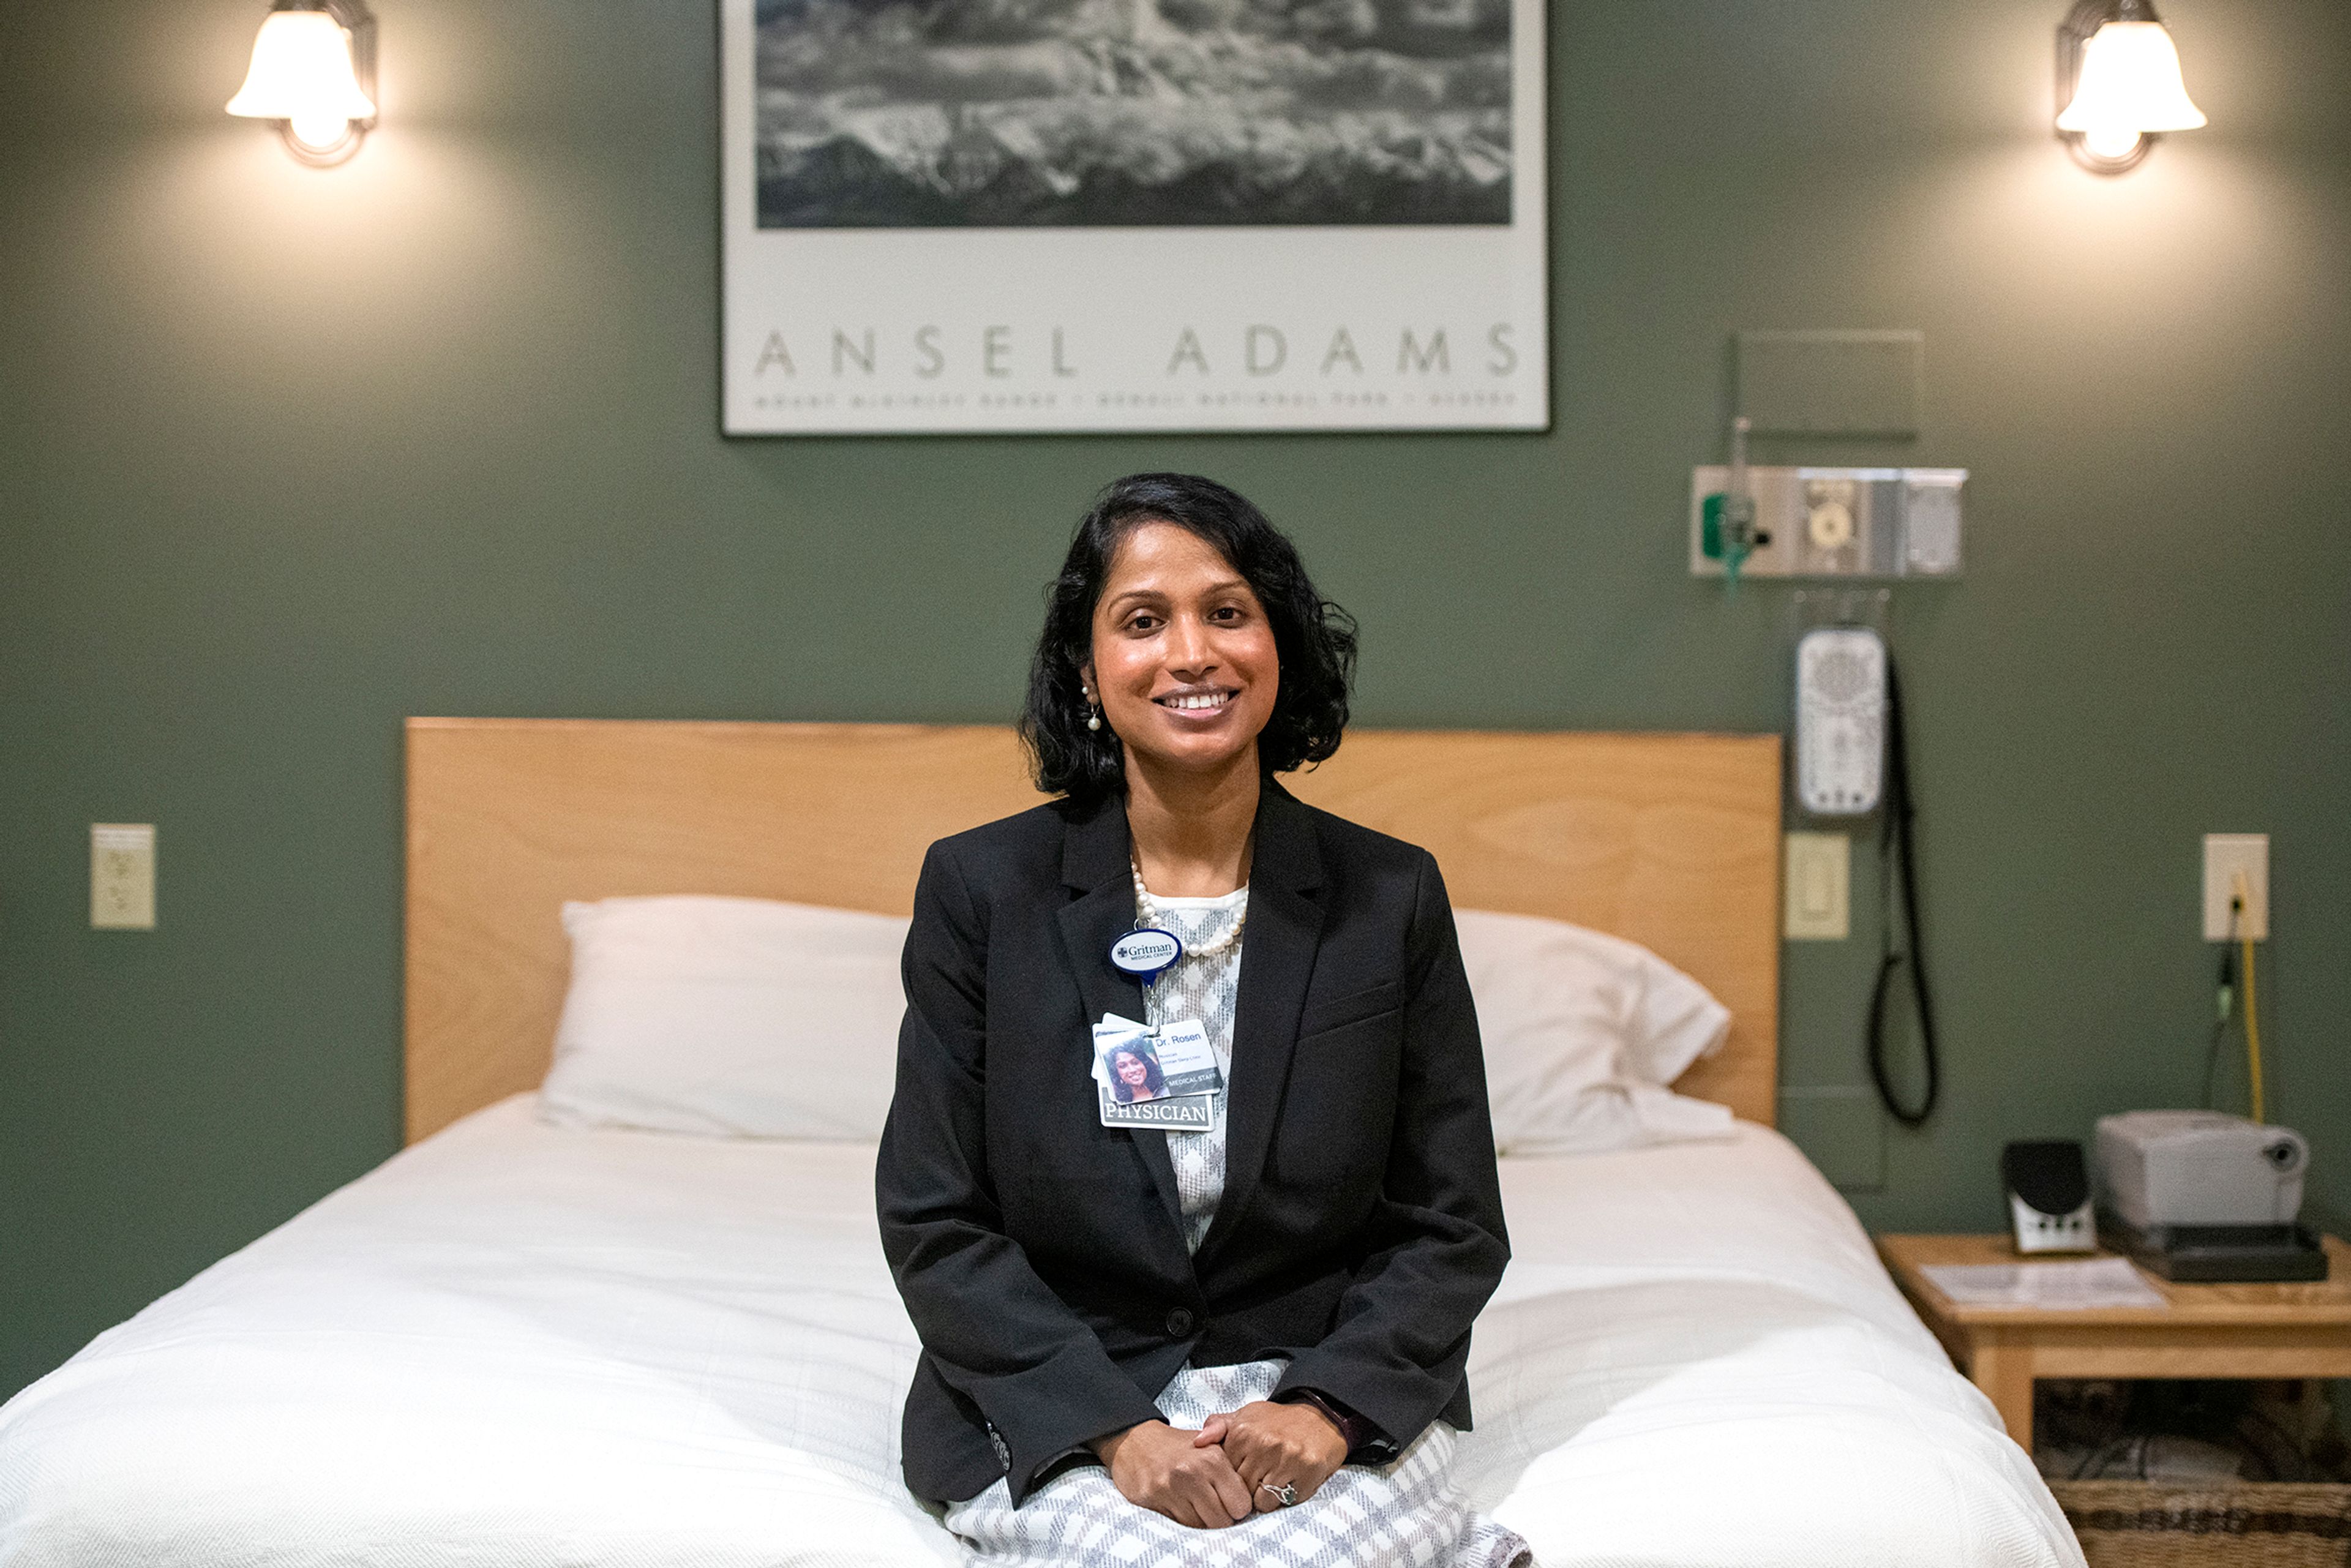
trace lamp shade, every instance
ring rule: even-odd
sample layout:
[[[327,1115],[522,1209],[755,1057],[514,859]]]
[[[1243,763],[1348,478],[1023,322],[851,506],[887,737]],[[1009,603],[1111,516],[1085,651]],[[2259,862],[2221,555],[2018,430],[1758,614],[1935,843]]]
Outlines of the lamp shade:
[[[2114,21],[2105,23],[2085,43],[2074,98],[2056,120],[2058,130],[2083,133],[2095,149],[2102,142],[2127,147],[2141,133],[2199,128],[2208,120],[2185,92],[2177,49],[2162,24],[2153,21]]]
[[[315,146],[328,146],[344,137],[350,121],[373,118],[376,107],[360,86],[353,68],[350,35],[325,11],[283,10],[271,13],[263,23],[256,41],[247,78],[225,109],[234,115],[290,121],[296,137]]]

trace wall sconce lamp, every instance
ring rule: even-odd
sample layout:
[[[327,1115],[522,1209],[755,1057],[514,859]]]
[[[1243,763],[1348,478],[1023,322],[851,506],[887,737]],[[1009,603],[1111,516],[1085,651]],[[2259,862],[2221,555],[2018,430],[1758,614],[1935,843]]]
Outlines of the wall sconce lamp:
[[[337,165],[353,156],[366,132],[375,127],[375,19],[361,0],[280,0],[260,26],[246,82],[226,106],[229,114],[271,120],[296,159],[315,166]]]
[[[2054,125],[2077,162],[2098,173],[2121,173],[2145,160],[2158,132],[2203,127],[2208,119],[2186,96],[2177,49],[2148,0],[2078,0],[2057,31],[2057,100],[2064,107]]]

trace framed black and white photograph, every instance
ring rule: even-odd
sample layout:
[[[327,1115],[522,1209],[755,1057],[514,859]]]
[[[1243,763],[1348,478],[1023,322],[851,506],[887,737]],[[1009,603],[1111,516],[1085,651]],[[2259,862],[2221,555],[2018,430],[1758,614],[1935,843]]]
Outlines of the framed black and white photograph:
[[[970,431],[1511,428],[1547,426],[1542,9],[1538,0],[721,0],[724,430],[731,434]]]

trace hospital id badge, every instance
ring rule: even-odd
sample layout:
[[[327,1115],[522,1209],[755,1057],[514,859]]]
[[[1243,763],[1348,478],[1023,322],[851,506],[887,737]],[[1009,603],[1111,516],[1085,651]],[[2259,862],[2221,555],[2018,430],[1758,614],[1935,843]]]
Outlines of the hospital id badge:
[[[1102,1125],[1115,1127],[1150,1127],[1172,1132],[1206,1133],[1215,1129],[1217,1092],[1222,1078],[1202,1025],[1195,1019],[1155,1029],[1108,1013],[1093,1030],[1093,1065]]]

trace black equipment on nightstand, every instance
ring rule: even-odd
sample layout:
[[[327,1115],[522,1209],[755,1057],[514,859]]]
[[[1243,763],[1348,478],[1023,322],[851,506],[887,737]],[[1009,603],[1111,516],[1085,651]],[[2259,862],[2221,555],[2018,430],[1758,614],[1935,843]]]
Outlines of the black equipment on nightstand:
[[[2091,1251],[2096,1247],[2096,1233],[2089,1179],[2082,1145],[2074,1140],[2011,1142],[2004,1146],[2001,1162],[2014,1244],[2020,1253]]]

